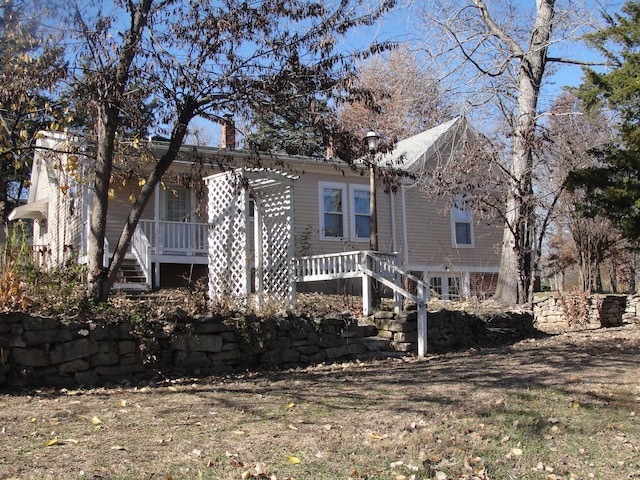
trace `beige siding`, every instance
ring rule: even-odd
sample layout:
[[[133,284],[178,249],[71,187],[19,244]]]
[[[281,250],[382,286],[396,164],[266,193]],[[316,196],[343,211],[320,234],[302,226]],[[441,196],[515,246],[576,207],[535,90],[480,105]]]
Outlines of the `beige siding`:
[[[320,163],[319,165],[307,165],[304,172],[297,181],[294,188],[295,194],[294,200],[295,218],[296,253],[312,255],[345,251],[369,249],[369,240],[354,240],[353,227],[351,220],[353,215],[353,204],[350,193],[350,187],[356,185],[368,190],[369,181],[368,176],[362,176],[356,172],[335,170],[331,167]],[[334,183],[345,187],[346,199],[344,210],[347,219],[344,239],[322,239],[320,234],[321,226],[320,221],[322,200],[319,196],[319,186],[321,182]],[[380,251],[391,251],[390,220],[391,214],[389,196],[380,188],[377,195],[378,213],[379,247]],[[303,243],[308,244],[308,248],[303,248]]]
[[[446,201],[429,199],[419,188],[407,187],[403,199],[402,188],[394,193],[386,193],[380,183],[377,192],[379,251],[398,253],[400,262],[413,271],[425,272],[427,279],[431,274],[453,275],[466,274],[469,282],[473,272],[478,274],[496,272],[499,264],[498,247],[502,233],[502,225],[488,226],[474,219],[473,230],[474,245],[469,248],[455,248],[452,244],[452,223]],[[369,180],[368,171],[362,175],[347,168],[339,168],[319,160],[292,158],[285,162],[285,172],[300,175],[294,186],[294,225],[296,256],[369,249],[369,239],[352,240],[353,202],[351,198],[351,188],[356,185],[368,190]],[[36,190],[39,198],[50,198],[49,219],[44,240],[51,248],[53,257],[59,262],[65,258],[64,244],[80,249],[82,224],[82,209],[78,198],[73,214],[70,208],[70,197],[59,194],[64,170],[49,168],[49,174],[41,172]],[[341,239],[321,239],[321,200],[318,195],[320,182],[340,184],[345,188],[344,214],[347,218],[345,236]],[[137,178],[126,184],[114,185],[115,197],[109,207],[107,238],[112,250],[116,245],[130,208],[129,196],[139,191]],[[175,162],[165,179],[165,185],[183,184],[179,177],[194,173],[192,166],[183,162]],[[206,221],[206,186],[196,185],[194,190],[196,219]],[[160,213],[155,211],[156,204],[162,206],[162,201],[154,196],[150,200],[143,214],[143,219],[160,218]],[[205,177],[217,171],[215,167],[199,170],[198,175]],[[252,247],[251,224],[247,246]],[[271,161],[263,159],[262,165],[269,167]],[[271,166],[277,169],[284,169],[274,162]],[[41,161],[40,168],[45,168]]]
[[[68,160],[68,156],[54,155],[40,149],[34,156],[34,169],[38,174],[31,177],[37,180],[31,187],[30,198],[31,202],[48,199],[48,208],[46,222],[40,223],[35,221],[33,242],[37,250],[42,254],[42,259],[47,266],[56,267],[73,260],[75,256],[80,254],[81,240],[81,234],[83,226],[82,215],[82,185],[76,183],[73,177],[74,171],[66,168]],[[54,135],[40,140],[40,145],[46,148],[55,148],[62,137],[58,138]]]
[[[405,193],[406,199],[407,239],[409,258],[409,262],[412,267],[435,268],[446,271],[446,267],[452,269],[457,266],[463,266],[469,269],[481,269],[481,271],[492,271],[499,263],[498,247],[502,234],[501,225],[489,225],[485,222],[480,222],[472,217],[473,231],[473,247],[454,247],[452,225],[448,204],[444,199],[428,199],[423,191],[416,188],[407,188]],[[398,192],[396,204],[398,215],[402,215],[402,207],[401,192]],[[400,231],[399,238],[403,237]]]

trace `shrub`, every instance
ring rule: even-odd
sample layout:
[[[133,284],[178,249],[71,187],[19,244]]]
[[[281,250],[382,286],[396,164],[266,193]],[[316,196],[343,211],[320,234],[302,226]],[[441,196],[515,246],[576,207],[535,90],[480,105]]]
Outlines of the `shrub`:
[[[20,271],[21,263],[23,263],[27,257],[26,253],[30,252],[30,248],[26,240],[25,228],[23,222],[18,222],[13,230],[10,232],[5,227],[6,239],[6,243],[3,248],[0,257],[0,270],[3,272],[0,275],[0,310],[4,311],[13,310],[26,310],[32,302],[26,292],[25,283],[21,278]]]
[[[75,311],[83,306],[85,267],[72,262],[68,265],[52,269],[43,269],[34,260],[33,249],[29,241],[26,225],[22,222],[16,222],[10,233],[7,229],[6,243],[2,250],[0,257],[0,291],[0,310],[13,310],[42,309],[55,313]]]

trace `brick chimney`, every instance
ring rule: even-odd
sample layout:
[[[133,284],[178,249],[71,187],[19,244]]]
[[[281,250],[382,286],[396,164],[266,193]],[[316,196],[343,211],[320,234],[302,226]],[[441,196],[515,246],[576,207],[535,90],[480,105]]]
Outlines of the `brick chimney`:
[[[236,149],[235,128],[235,124],[231,115],[227,113],[224,117],[221,130],[221,148],[230,149]]]

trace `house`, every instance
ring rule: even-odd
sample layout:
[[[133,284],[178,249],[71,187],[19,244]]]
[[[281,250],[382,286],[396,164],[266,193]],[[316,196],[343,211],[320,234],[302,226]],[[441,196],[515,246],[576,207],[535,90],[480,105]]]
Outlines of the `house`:
[[[221,148],[185,146],[147,206],[132,241],[131,249],[116,286],[146,288],[173,287],[206,275],[212,261],[231,253],[211,250],[244,249],[243,261],[250,267],[256,267],[256,257],[268,253],[256,248],[255,235],[258,219],[255,211],[268,185],[283,185],[291,218],[283,228],[288,232],[287,248],[293,258],[369,250],[369,175],[363,164],[351,168],[339,160],[263,154],[259,156],[235,148],[233,131],[225,130]],[[476,135],[463,118],[455,119],[398,143],[392,152],[375,157],[381,167],[401,169],[413,176],[400,179],[394,189],[377,188],[378,251],[394,253],[395,263],[425,281],[433,293],[447,299],[469,296],[486,297],[494,293],[499,266],[498,244],[502,241],[502,224],[490,225],[476,221],[471,211],[449,206],[449,200],[428,196],[422,179],[437,161],[454,161],[464,145]],[[15,209],[9,219],[34,219],[34,246],[43,264],[52,266],[85,261],[91,192],[90,146],[61,133],[47,132],[40,138],[34,159],[28,203]],[[219,218],[212,214],[211,193],[217,175],[234,173],[251,177],[243,183],[249,186],[243,206],[247,231],[232,244],[213,247],[211,233],[220,232]],[[129,200],[139,187],[140,177],[130,174],[113,180],[113,193],[107,221],[106,256],[110,245],[115,245],[129,210]],[[359,286],[346,281],[300,285],[299,289],[319,287],[355,293]],[[150,141],[145,150],[157,157],[167,145],[160,141]],[[140,172],[144,172],[146,158],[142,154],[137,160]],[[254,270],[249,283],[261,282]],[[266,248],[273,248],[273,236]]]

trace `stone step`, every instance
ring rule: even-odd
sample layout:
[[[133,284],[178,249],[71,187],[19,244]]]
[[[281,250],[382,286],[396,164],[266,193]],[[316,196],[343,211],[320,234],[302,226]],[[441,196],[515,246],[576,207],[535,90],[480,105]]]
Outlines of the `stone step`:
[[[362,344],[366,347],[368,352],[373,352],[392,351],[390,339],[385,338],[377,336],[373,336],[371,337],[367,337],[362,339]]]

